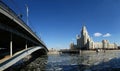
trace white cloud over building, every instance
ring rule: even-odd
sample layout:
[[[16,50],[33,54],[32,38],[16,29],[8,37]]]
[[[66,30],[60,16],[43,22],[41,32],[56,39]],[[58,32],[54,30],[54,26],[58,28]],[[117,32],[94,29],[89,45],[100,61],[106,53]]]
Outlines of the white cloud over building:
[[[96,33],[94,33],[95,38],[96,37],[98,37],[102,36],[102,34],[98,32]]]
[[[96,37],[102,37],[100,36],[105,37],[110,37],[112,35],[109,33],[104,34],[97,32],[93,34],[95,38]]]
[[[109,33],[107,33],[102,36],[104,37],[110,37],[112,35]]]

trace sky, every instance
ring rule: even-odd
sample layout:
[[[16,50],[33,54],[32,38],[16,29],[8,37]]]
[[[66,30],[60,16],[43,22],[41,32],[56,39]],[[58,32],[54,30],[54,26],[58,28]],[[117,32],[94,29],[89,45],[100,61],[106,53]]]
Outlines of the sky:
[[[76,35],[79,34],[80,34],[82,26],[85,25],[91,38],[96,42],[100,42],[104,39],[106,39],[110,41],[112,43],[116,42],[119,46],[120,44],[120,33],[118,28],[120,27],[120,0],[3,0],[4,2],[18,14],[22,14],[23,15],[22,19],[26,22],[26,4],[28,7],[28,26],[30,26],[33,31],[44,41],[48,48],[48,49],[52,48],[59,49],[68,49],[71,42],[74,42],[76,45]]]

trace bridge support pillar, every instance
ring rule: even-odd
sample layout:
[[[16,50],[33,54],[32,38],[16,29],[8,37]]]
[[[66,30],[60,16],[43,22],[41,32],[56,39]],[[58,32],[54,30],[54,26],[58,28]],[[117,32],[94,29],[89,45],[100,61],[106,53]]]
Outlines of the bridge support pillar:
[[[12,55],[13,52],[12,51],[12,33],[10,36],[10,55],[12,58],[13,53]]]
[[[28,47],[27,46],[27,40],[26,42],[25,47],[26,51]]]

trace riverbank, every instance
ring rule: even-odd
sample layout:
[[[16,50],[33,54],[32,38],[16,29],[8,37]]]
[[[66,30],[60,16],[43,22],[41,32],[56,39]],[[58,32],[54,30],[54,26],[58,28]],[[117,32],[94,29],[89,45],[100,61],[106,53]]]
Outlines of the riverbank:
[[[53,54],[59,54],[59,51],[55,50],[56,51],[50,51],[47,53],[48,55]]]
[[[85,54],[94,53],[92,54],[97,53],[111,53],[114,52],[112,53],[116,52],[120,52],[120,50],[101,50],[98,52],[97,52],[94,50],[82,50],[78,52],[80,53],[78,54]],[[62,54],[57,50],[49,50],[48,55],[51,54]],[[68,52],[68,54],[69,54],[69,53]]]
[[[97,52],[94,50],[83,50],[80,52],[87,53],[107,53],[116,52],[120,52],[120,50],[101,50],[98,52]]]

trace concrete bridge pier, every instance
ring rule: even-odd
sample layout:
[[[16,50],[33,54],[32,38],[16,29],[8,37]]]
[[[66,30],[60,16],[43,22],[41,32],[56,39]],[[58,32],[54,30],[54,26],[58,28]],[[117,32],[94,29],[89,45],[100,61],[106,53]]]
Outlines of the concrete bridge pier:
[[[10,57],[14,56],[13,55],[13,35],[14,34],[10,33]],[[23,49],[27,50],[28,48],[28,44],[27,39],[25,43],[25,48]]]
[[[27,39],[26,41],[25,47],[26,51],[28,47],[27,44]]]
[[[13,45],[12,40],[12,34],[11,32],[10,39],[10,56],[12,57],[13,54],[12,49],[12,43]]]

